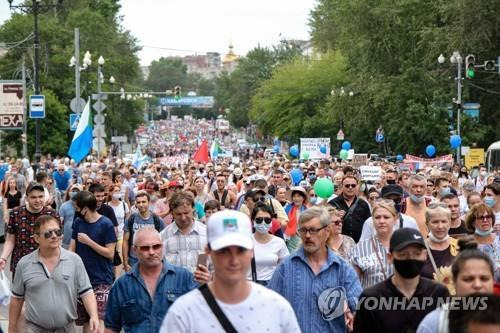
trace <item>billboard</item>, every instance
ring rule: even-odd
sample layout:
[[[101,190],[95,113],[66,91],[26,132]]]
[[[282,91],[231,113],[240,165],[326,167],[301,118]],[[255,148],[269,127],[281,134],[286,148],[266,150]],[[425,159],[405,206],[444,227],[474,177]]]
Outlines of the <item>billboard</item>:
[[[330,138],[300,138],[300,149],[301,157],[304,152],[309,152],[309,159],[321,159],[330,157]],[[320,150],[322,145],[326,146],[326,153],[323,154]]]
[[[22,81],[0,81],[0,130],[13,129],[22,129],[24,121],[24,107],[25,105],[23,95],[23,85]]]

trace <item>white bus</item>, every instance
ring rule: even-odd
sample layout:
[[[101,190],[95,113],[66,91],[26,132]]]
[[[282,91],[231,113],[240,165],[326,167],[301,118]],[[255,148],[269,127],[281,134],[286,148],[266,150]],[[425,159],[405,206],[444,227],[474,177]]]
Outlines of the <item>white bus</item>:
[[[486,165],[488,172],[491,172],[495,170],[500,169],[500,141],[499,141],[492,143],[488,148],[486,154]]]

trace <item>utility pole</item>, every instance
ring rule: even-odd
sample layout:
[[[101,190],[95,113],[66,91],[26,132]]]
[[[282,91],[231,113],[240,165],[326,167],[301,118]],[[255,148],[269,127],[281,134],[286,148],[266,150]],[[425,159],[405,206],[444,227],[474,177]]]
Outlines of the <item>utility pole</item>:
[[[462,61],[458,61],[459,60],[461,60],[461,57],[457,57],[457,68],[457,98],[456,102],[457,106],[457,133],[460,138],[461,136],[460,128],[461,123],[461,119],[462,97]],[[456,163],[460,165],[461,157],[461,144],[460,144],[457,149],[457,159]]]
[[[79,28],[75,28],[74,31],[74,36],[75,56],[74,54],[75,62],[75,92],[76,104],[75,113],[79,114],[83,111],[83,107],[81,104],[80,80],[80,72],[79,57],[80,59],[79,52]]]
[[[22,63],[22,71],[23,93],[23,112],[24,116],[23,127],[23,131],[24,139],[22,143],[22,154],[25,159],[28,155],[27,150],[27,123],[28,117],[26,103],[26,96],[27,92],[26,85],[26,75],[25,58],[23,54]]]
[[[39,1],[34,0],[33,3],[34,29],[34,68],[34,79],[35,95],[40,95],[39,69],[39,36],[38,25]],[[40,134],[41,128],[41,121],[38,117],[36,120],[35,145],[35,158],[37,165],[37,169],[38,171],[41,155],[41,132]]]

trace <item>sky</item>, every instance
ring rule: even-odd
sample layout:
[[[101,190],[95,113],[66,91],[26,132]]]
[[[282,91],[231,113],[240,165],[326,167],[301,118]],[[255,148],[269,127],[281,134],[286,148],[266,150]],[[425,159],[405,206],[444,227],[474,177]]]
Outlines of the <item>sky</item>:
[[[122,8],[120,13],[123,17],[123,27],[131,32],[138,40],[143,49],[139,53],[140,65],[149,65],[151,61],[168,56],[182,56],[192,54],[204,54],[208,52],[218,52],[223,55],[228,52],[228,46],[232,42],[234,46],[234,52],[239,55],[244,55],[250,50],[258,45],[269,46],[277,44],[281,38],[306,40],[310,38],[308,22],[310,12],[315,4],[315,0],[254,0],[248,1],[234,0],[121,0]],[[0,0],[0,24],[11,16],[7,0]]]

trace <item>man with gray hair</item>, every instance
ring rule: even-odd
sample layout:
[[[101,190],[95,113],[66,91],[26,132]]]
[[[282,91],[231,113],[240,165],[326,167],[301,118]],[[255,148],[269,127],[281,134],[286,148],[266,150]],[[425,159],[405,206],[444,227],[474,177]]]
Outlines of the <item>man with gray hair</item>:
[[[327,247],[326,243],[331,231],[329,227],[331,219],[325,207],[315,206],[301,213],[298,222],[298,232],[302,241],[302,246],[279,265],[268,285],[269,288],[279,293],[289,301],[295,311],[302,332],[345,332],[346,326],[352,329],[353,312],[355,311],[357,299],[362,291],[360,282],[352,266]]]
[[[163,258],[163,245],[158,231],[152,225],[137,230],[133,237],[133,245],[139,263],[133,266],[128,272],[115,281],[109,294],[105,317],[106,333],[119,332],[124,328],[124,332],[158,332],[167,311],[176,299],[185,293],[197,287],[192,274],[184,268],[172,265]]]

